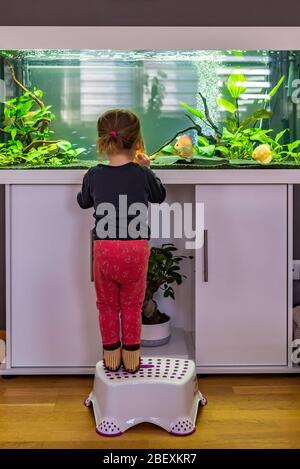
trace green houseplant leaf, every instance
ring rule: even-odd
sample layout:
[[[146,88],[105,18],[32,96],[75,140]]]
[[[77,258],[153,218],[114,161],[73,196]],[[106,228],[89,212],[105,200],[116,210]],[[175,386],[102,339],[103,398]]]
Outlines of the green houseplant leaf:
[[[176,255],[177,249],[172,243],[162,244],[162,247],[152,247],[150,253],[147,277],[147,284],[142,311],[142,320],[143,324],[157,324],[165,322],[169,320],[169,316],[159,311],[157,304],[153,297],[158,290],[163,290],[163,296],[175,299],[175,292],[172,285],[180,285],[185,277],[181,271],[181,263],[184,258],[193,258],[190,256],[180,256]]]

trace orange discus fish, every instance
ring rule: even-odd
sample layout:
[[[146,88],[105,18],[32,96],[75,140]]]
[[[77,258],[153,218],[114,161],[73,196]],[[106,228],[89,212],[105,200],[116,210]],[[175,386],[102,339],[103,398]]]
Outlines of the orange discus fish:
[[[194,151],[191,137],[187,134],[185,134],[179,137],[178,137],[176,142],[174,146],[176,153],[180,156],[184,158],[187,158],[193,155],[193,151]]]

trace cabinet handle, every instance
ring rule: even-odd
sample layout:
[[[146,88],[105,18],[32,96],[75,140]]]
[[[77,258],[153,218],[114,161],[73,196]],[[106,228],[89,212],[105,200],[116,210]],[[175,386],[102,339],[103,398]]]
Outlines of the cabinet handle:
[[[90,279],[92,283],[94,280],[93,263],[94,265],[94,243],[93,230],[90,230]]]
[[[208,230],[204,230],[204,235],[203,254],[203,258],[204,276],[204,282],[208,282]]]

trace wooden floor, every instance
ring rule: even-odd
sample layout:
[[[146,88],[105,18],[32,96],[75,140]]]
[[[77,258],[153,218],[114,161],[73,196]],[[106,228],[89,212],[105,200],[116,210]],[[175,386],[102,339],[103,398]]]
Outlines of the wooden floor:
[[[300,376],[268,376],[264,375],[248,376],[224,376],[220,375],[199,378],[199,387],[209,400],[209,405],[199,410],[197,422],[197,430],[193,435],[186,437],[173,437],[161,429],[150,424],[142,424],[129,430],[122,437],[107,438],[96,435],[92,411],[83,406],[83,399],[89,394],[92,384],[92,378],[84,376],[74,377],[18,377],[7,380],[0,378],[0,448],[172,448],[300,448]]]

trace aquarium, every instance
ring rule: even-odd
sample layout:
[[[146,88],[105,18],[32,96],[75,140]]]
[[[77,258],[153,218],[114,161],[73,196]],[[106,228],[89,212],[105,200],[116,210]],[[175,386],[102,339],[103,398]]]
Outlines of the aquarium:
[[[0,169],[37,168],[86,168],[96,164],[99,158],[96,146],[96,121],[100,114],[111,108],[125,108],[133,110],[141,120],[146,149],[154,168],[178,169],[227,168],[294,168],[300,166],[299,114],[300,88],[300,52],[268,50],[115,50],[0,50]]]

